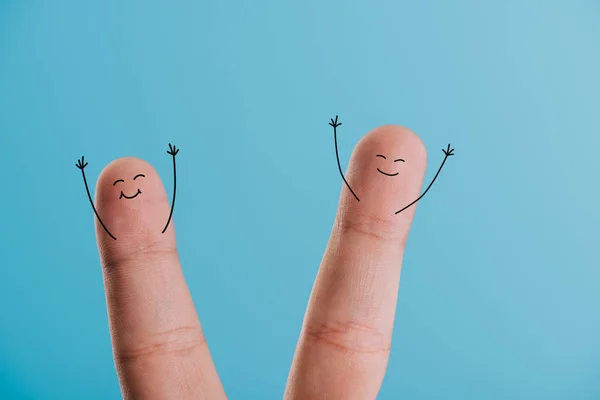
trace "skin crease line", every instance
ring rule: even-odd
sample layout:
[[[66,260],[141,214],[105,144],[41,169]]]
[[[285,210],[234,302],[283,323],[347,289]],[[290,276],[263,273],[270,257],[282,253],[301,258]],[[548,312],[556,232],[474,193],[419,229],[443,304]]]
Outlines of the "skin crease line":
[[[112,239],[117,240],[117,239],[109,230],[105,225],[98,213],[92,199],[87,182],[84,169],[88,164],[84,159],[83,155],[80,160],[77,161],[76,167],[81,170],[84,183],[89,200],[93,210],[99,222],[106,232]],[[163,234],[168,227],[171,220],[174,208],[176,195],[176,166],[175,157],[178,153],[179,149],[169,143],[169,149],[167,153],[172,156],[173,163],[174,183],[172,202],[169,216],[166,224],[162,232]],[[134,195],[128,196],[122,191],[120,191],[119,199],[133,200],[142,193],[139,187]],[[125,183],[125,179],[118,179],[112,184],[115,186],[120,183]],[[145,174],[138,174],[133,177],[134,181],[139,178],[145,178]]]
[[[360,202],[359,198],[355,193],[347,181],[343,173],[340,162],[337,141],[337,127],[342,125],[342,123],[338,121],[338,116],[336,115],[335,119],[331,119],[329,125],[333,127],[334,133],[334,142],[338,168],[344,182],[357,201]],[[419,201],[429,190],[437,178],[443,167],[446,161],[449,157],[454,155],[454,149],[451,148],[449,143],[447,149],[443,149],[445,157],[434,177],[426,189],[418,198],[401,209],[394,213],[398,214],[410,207]],[[389,173],[377,168],[377,171],[385,176],[392,177],[399,175],[399,172],[393,173]],[[385,155],[377,154],[376,157],[384,159],[388,159]],[[400,158],[393,161],[395,162],[404,162],[406,161]]]

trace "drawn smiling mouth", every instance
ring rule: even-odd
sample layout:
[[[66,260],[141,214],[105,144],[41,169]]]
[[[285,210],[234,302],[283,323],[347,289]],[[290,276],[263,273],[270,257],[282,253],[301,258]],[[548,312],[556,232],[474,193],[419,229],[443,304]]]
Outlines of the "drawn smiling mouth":
[[[119,199],[123,198],[123,197],[127,199],[132,199],[136,197],[141,193],[140,189],[138,189],[136,193],[132,196],[129,196],[125,195],[121,190],[121,194],[119,198]]]
[[[382,171],[378,168],[376,169],[382,174],[387,175],[385,176],[390,176],[392,177],[397,175],[400,173],[390,174]]]

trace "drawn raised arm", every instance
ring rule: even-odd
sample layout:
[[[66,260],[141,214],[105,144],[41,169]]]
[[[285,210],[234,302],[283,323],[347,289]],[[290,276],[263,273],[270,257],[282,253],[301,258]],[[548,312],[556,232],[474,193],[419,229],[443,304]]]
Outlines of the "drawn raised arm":
[[[410,207],[419,201],[429,190],[435,181],[442,169],[448,157],[453,156],[454,154],[454,149],[450,149],[450,145],[449,143],[447,149],[442,149],[443,153],[444,151],[445,156],[438,170],[433,179],[429,185],[423,193],[415,200],[395,213],[396,214],[398,214]]]
[[[332,121],[328,124],[333,127],[334,133],[334,141],[336,156],[338,167],[340,174],[341,175],[343,180],[350,191],[356,199],[356,200],[360,202],[360,200],[356,194],[354,192],[347,181],[343,173],[340,162],[338,149],[337,142],[337,127],[342,125],[341,121],[338,124],[338,117],[336,114],[335,120],[333,119],[329,119]]]
[[[98,220],[104,229],[112,239],[117,240],[115,236],[112,235],[99,216],[94,204],[90,193],[85,175],[84,168],[89,164],[84,161],[84,156],[82,156],[80,160],[77,161],[76,167],[81,170],[84,183],[89,200],[95,214]]]
[[[173,164],[174,182],[172,202],[171,208],[168,220],[162,232],[163,233],[165,232],[168,227],[171,220],[174,208],[176,195],[176,162],[175,158],[179,151],[174,145],[172,146],[169,142],[169,150],[166,152],[172,156]]]

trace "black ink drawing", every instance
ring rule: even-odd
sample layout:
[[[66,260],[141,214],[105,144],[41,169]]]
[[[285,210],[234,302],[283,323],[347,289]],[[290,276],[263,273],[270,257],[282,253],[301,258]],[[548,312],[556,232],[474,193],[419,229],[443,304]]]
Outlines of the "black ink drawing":
[[[337,127],[342,125],[342,122],[338,123],[338,117],[336,114],[335,122],[332,118],[329,124],[329,125],[333,127],[334,131],[334,139],[336,155],[338,167],[340,173],[346,185],[350,191],[356,199],[356,200],[360,202],[360,200],[356,194],[354,192],[348,183],[344,175],[340,164],[338,148],[337,143]]]
[[[130,196],[125,195],[123,191],[120,192],[120,196],[119,199],[123,198],[131,200],[138,196],[138,195],[142,193],[140,189],[138,188],[136,193],[134,195]],[[122,179],[117,179],[113,184],[113,186],[116,186],[116,184],[122,182],[126,182]],[[138,174],[132,179],[135,180],[140,177],[144,177],[146,176],[142,174]]]
[[[84,162],[84,157],[83,155],[80,161],[79,159],[76,165],[80,170],[81,170],[85,187],[87,192],[88,197],[94,212],[98,220],[107,233],[109,234],[112,239],[117,240],[110,232],[106,227],[102,221],[96,210],[90,193],[85,175],[84,168],[89,164],[86,162]]]
[[[440,166],[433,179],[430,183],[429,185],[423,193],[415,200],[395,213],[395,214],[399,214],[401,212],[405,210],[420,200],[429,190],[437,178],[443,167],[448,157],[453,156],[454,154],[454,149],[450,149],[450,144],[448,144],[448,146],[446,150],[442,149],[443,153],[444,151],[445,156]]]
[[[173,165],[174,179],[173,195],[171,208],[168,220],[162,232],[163,233],[165,232],[171,220],[175,203],[176,189],[176,165],[175,156],[178,154],[179,150],[173,145],[169,144],[169,149],[171,149],[167,151],[167,153],[172,156]]]
[[[387,173],[378,168],[377,167],[377,171],[384,175],[389,176],[391,177],[396,176],[400,173],[398,172],[397,172],[394,174]],[[380,157],[384,159],[388,159],[383,155],[379,154],[377,154],[376,157]],[[402,161],[400,162],[405,162],[405,160],[403,159],[397,159],[393,161],[396,162]]]
[[[84,156],[77,162],[76,167],[81,170],[84,183],[89,201],[98,220],[103,228],[112,239],[117,240],[117,238],[110,232],[101,219],[96,209],[90,193],[85,174],[84,169],[88,164],[88,163],[84,161]],[[171,155],[173,160],[174,183],[172,203],[168,219],[162,233],[166,231],[172,218],[175,203],[176,189],[176,164],[175,157],[179,151],[176,147],[169,144],[169,150],[166,152]],[[142,194],[141,190],[138,188],[135,194],[127,196],[123,191],[120,191],[119,199],[133,200],[138,196]],[[133,180],[141,178],[145,178],[145,175],[140,173],[134,176]],[[120,183],[124,183],[125,179],[118,179],[112,184],[115,186]]]
[[[337,141],[337,127],[343,124],[338,121],[338,117],[336,114],[335,120],[330,118],[331,122],[328,124],[334,128],[334,142],[338,167],[341,176],[346,185],[357,201],[361,202],[358,197],[348,183],[344,175],[340,164]],[[451,148],[449,143],[447,149],[442,149],[445,155],[444,159],[430,184],[422,194],[415,200],[395,213],[398,214],[410,207],[419,201],[429,190],[437,178],[443,167],[448,157],[453,156],[455,151]],[[399,175],[399,172],[392,173],[386,172],[377,167],[377,171],[385,176],[392,177]],[[399,162],[406,162],[403,158],[394,159],[394,163]],[[376,157],[387,160],[386,156],[381,154],[377,154]]]

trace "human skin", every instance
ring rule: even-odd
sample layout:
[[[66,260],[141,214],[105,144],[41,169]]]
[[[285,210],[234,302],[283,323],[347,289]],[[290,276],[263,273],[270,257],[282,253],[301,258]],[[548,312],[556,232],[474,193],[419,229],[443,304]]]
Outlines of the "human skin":
[[[362,194],[359,203],[343,183],[337,214],[329,242],[316,278],[303,323],[284,395],[284,399],[376,399],[383,380],[389,356],[404,251],[417,204],[396,215],[395,211],[419,196],[427,164],[426,148],[416,134],[403,127],[388,125],[373,130],[362,138],[353,151],[346,176],[353,189]],[[96,218],[96,233],[104,281],[114,359],[124,399],[227,399],[214,365],[190,294],[183,276],[177,252],[174,220],[165,232],[161,232],[170,209],[169,200],[157,173],[147,162],[133,158],[122,158],[111,163],[101,172],[96,189],[96,207],[105,223],[119,238],[113,241]],[[118,191],[127,189],[127,182],[118,189],[112,185],[117,178],[133,176],[144,173],[146,178],[134,184],[144,195],[129,201],[120,200]],[[377,168],[399,175],[392,177],[378,173]],[[394,158],[403,158],[406,162],[392,164]],[[386,154],[387,161],[375,154]]]

